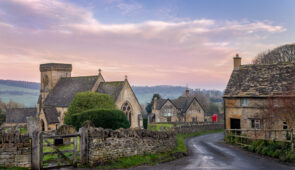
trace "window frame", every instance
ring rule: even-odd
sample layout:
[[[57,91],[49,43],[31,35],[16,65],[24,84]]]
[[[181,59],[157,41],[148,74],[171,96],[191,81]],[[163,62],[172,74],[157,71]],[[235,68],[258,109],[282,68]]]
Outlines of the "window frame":
[[[243,107],[248,107],[249,105],[249,99],[247,98],[241,98],[240,101],[240,106]]]

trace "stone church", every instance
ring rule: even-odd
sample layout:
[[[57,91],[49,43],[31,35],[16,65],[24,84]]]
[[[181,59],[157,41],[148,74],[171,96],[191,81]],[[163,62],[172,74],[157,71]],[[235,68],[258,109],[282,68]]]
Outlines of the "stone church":
[[[180,97],[176,99],[160,99],[154,98],[154,101],[152,111],[152,115],[150,119],[151,122],[157,122],[155,123],[166,122],[204,122],[205,112],[203,108],[196,97],[190,97],[189,94],[189,89],[186,89],[186,95]]]
[[[113,97],[116,107],[125,113],[129,121],[132,128],[142,128],[142,109],[130,85],[126,75],[124,81],[105,81],[100,69],[97,75],[91,76],[71,77],[72,64],[50,63],[40,65],[41,79],[40,95],[38,101],[36,112],[40,120],[40,126],[41,130],[46,131],[54,130],[63,124],[65,115],[69,106],[71,103],[76,93],[88,91],[107,94]],[[12,124],[15,122],[11,121],[10,122],[6,122],[6,124]],[[25,120],[25,116],[23,116],[23,123]],[[9,117],[13,117],[13,112]],[[27,115],[31,115],[29,112]]]

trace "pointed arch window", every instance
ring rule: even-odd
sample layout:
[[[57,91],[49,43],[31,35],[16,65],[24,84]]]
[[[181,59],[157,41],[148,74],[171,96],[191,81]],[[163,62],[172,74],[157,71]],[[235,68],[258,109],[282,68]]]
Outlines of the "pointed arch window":
[[[125,102],[122,106],[122,109],[121,109],[125,114],[129,122],[130,126],[131,126],[132,119],[132,115],[133,111],[131,104],[129,102]]]

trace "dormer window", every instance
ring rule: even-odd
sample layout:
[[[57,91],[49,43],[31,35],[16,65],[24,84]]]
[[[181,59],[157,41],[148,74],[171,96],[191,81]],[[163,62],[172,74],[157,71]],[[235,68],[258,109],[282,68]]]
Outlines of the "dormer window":
[[[247,98],[241,98],[240,103],[242,104],[240,105],[244,107],[248,106],[249,99]]]

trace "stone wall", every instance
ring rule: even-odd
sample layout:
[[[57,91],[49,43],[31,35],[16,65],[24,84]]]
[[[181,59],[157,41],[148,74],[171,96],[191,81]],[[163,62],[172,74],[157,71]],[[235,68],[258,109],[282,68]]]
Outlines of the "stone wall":
[[[219,130],[224,129],[224,124],[220,123],[215,123],[217,124],[211,123],[204,123],[202,124],[188,124],[182,125],[175,127],[172,128],[171,130],[172,130],[176,133],[181,133],[186,134],[191,133],[204,131]]]
[[[31,167],[31,147],[30,143],[29,136],[28,134],[24,135],[22,133],[21,135],[19,131],[13,131],[5,132],[4,130],[0,130],[0,166],[7,167],[17,166],[20,167]]]
[[[176,143],[176,136],[174,132],[158,132],[156,131],[124,129],[113,130],[98,128],[90,128],[88,132],[89,134],[89,142],[88,147],[89,161],[90,165],[100,164],[108,160],[116,159],[122,157],[126,157],[136,155],[142,155],[145,153],[156,153],[163,152],[172,151]]]

